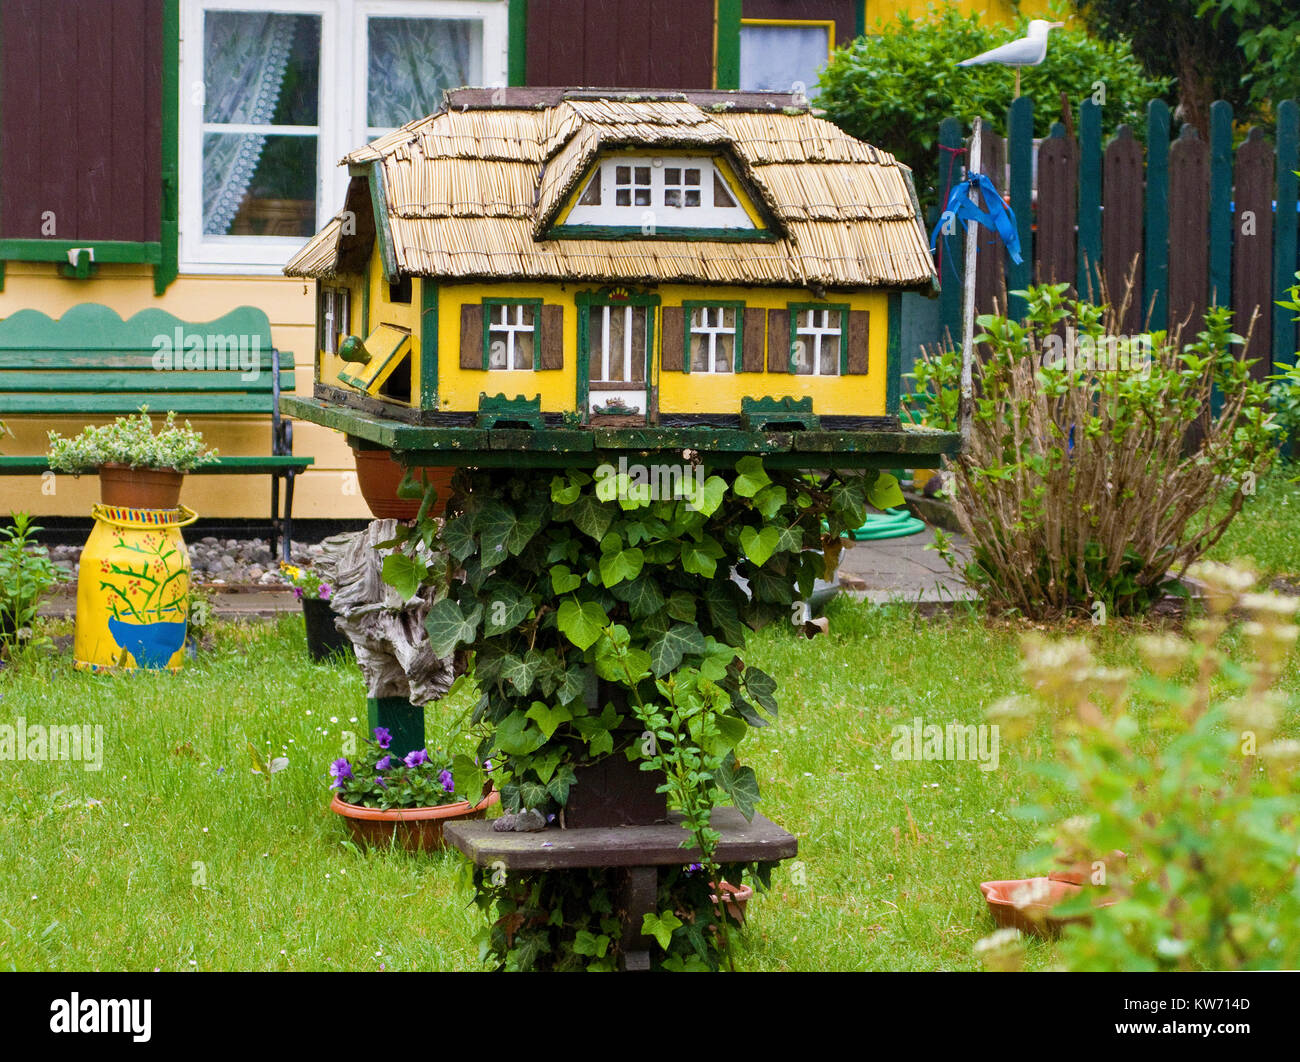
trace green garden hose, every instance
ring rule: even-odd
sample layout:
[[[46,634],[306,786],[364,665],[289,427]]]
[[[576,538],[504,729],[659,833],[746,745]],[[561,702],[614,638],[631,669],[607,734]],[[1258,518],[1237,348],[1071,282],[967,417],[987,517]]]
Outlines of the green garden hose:
[[[878,514],[869,514],[863,526],[850,532],[848,536],[855,541],[876,541],[904,537],[921,532],[926,526],[923,521],[914,517],[905,509],[892,508]]]

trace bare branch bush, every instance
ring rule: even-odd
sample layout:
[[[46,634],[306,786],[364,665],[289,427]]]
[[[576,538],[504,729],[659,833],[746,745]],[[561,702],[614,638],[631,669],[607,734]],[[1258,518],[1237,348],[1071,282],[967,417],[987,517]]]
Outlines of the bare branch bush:
[[[1231,331],[1231,310],[1211,307],[1194,342],[1184,343],[1181,329],[1126,337],[1119,333],[1128,295],[1115,307],[1070,300],[1062,283],[1024,291],[1029,310],[1023,323],[998,315],[980,316],[974,367],[975,399],[969,447],[952,462],[955,513],[974,550],[965,576],[990,606],[1044,619],[1093,609],[1100,600],[1113,615],[1143,611],[1161,597],[1172,581],[1219,539],[1277,453],[1266,387],[1253,379],[1239,349],[1247,340]],[[908,402],[950,421],[955,404],[943,399],[958,386],[961,359],[951,351],[926,352],[915,374],[921,389]]]

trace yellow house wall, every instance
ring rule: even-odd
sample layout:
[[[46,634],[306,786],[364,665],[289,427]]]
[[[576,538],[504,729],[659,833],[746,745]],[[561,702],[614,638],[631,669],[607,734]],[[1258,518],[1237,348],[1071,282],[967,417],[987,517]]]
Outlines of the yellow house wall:
[[[438,298],[439,406],[444,411],[476,411],[480,394],[534,397],[540,395],[543,412],[572,412],[577,406],[579,308],[574,297],[580,291],[594,291],[594,285],[505,283],[441,285]],[[656,318],[651,379],[658,387],[661,413],[739,413],[742,397],[812,397],[816,413],[842,415],[883,415],[885,411],[888,325],[888,300],[885,292],[831,293],[826,300],[816,300],[804,289],[750,289],[665,285],[653,290],[665,307],[698,300],[743,301],[748,308],[785,310],[789,304],[847,304],[851,309],[869,311],[868,374],[825,378],[782,373],[705,374],[661,371],[662,327]],[[461,307],[479,304],[486,298],[542,299],[545,304],[564,306],[564,367],[560,370],[487,371],[459,367]]]
[[[1051,0],[1023,0],[1019,5],[1009,0],[958,0],[945,6],[954,6],[963,14],[977,13],[985,16],[989,22],[1014,24],[1018,12],[1031,18],[1050,15]],[[890,23],[900,13],[916,18],[924,18],[933,0],[865,0],[865,23],[868,34],[873,31],[878,20]]]
[[[410,304],[392,302],[389,297],[389,286],[381,265],[377,243],[371,257],[367,277],[345,276],[322,283],[331,287],[346,287],[351,295],[351,324],[353,333],[363,340],[382,324],[393,325],[408,330],[412,336],[412,351],[409,363],[412,380],[412,405],[418,405],[421,357],[419,320],[422,306],[423,281],[420,277],[412,278],[412,296]],[[355,373],[358,368],[335,355],[326,354],[319,346],[320,340],[318,336],[310,347],[320,364],[320,380],[329,384],[346,388],[338,379],[339,372]],[[366,309],[362,288],[369,286],[369,303]],[[398,372],[407,371],[399,367]]]
[[[316,307],[314,283],[291,278],[207,275],[178,277],[161,297],[154,295],[152,273],[148,266],[102,265],[97,276],[87,280],[64,279],[53,264],[8,262],[0,298],[0,318],[30,307],[55,318],[82,302],[106,304],[124,318],[149,307],[160,308],[186,321],[206,322],[241,306],[252,305],[267,312],[276,348],[294,353],[296,394],[312,394]],[[340,433],[302,421],[294,420],[294,453],[315,458],[315,465],[295,482],[294,518],[369,518],[369,512],[357,489],[352,455]],[[42,516],[86,516],[98,498],[98,477],[57,476],[51,481],[35,476],[0,476],[0,517],[19,510]],[[266,519],[270,510],[270,477],[204,475],[187,478],[181,500],[204,517]],[[240,416],[199,416],[189,418],[209,443],[228,455],[265,455],[270,453],[270,417]],[[53,429],[65,435],[80,431],[88,421],[82,416],[52,417],[5,417],[12,436],[0,437],[0,453],[18,455],[42,454],[47,448],[46,432]]]

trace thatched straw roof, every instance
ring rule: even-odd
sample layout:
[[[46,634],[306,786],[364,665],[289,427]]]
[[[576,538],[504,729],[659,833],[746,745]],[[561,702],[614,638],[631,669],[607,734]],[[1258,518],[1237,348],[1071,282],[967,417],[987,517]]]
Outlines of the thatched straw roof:
[[[457,279],[552,279],[609,282],[689,282],[751,285],[908,288],[929,286],[935,278],[908,168],[889,154],[857,140],[779,94],[709,92],[663,93],[549,89],[459,90],[447,93],[443,111],[406,125],[344,157],[354,174],[380,173],[384,220],[399,272]],[[659,150],[711,148],[725,157],[751,192],[779,238],[768,242],[659,238],[632,239],[544,238],[566,200],[608,149],[642,146]],[[359,260],[350,242],[370,238],[369,231],[346,235],[336,217],[284,269],[290,276],[329,277]],[[354,179],[348,209],[355,209],[363,182]]]

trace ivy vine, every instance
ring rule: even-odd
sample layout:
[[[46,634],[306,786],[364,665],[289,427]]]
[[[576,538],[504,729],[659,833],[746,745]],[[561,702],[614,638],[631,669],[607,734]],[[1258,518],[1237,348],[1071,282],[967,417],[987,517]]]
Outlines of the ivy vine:
[[[663,775],[659,790],[683,817],[684,846],[704,853],[700,874],[661,873],[661,907],[643,929],[665,948],[659,966],[716,969],[729,955],[730,922],[708,895],[727,870],[713,860],[720,834],[711,826],[712,809],[727,802],[751,819],[759,796],[757,777],[736,755],[748,728],[767,726],[777,715],[776,683],[740,658],[747,630],[799,618],[816,579],[835,569],[842,532],[863,524],[867,500],[879,503],[896,484],[876,472],[814,474],[768,469],[753,455],[706,476],[683,477],[677,497],[659,498],[626,474],[600,476],[576,468],[550,474],[510,470],[461,470],[443,527],[423,516],[393,544],[401,548],[385,562],[385,578],[407,594],[428,583],[441,592],[425,624],[433,651],[441,656],[472,650],[481,699],[471,719],[483,732],[477,759],[494,764],[492,774],[508,813],[529,809],[561,818],[583,766],[617,755]],[[505,969],[605,967],[616,960],[619,943],[614,894],[607,872],[561,872],[502,875],[480,870],[474,874],[478,902],[498,915],[484,935],[484,953]]]

